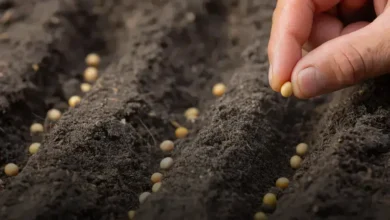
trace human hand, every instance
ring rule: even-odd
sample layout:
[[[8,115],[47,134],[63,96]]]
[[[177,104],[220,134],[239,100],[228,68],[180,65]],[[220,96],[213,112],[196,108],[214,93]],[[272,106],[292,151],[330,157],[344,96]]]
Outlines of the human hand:
[[[390,72],[390,17],[389,0],[279,0],[273,15],[273,21],[268,50],[270,65],[269,79],[272,89],[279,92],[285,82],[292,81],[293,95],[299,98],[308,98],[338,90],[357,83],[363,80],[375,77]],[[356,16],[362,15],[362,10],[370,10],[370,6],[375,18],[372,22],[355,20]],[[302,50],[303,48],[311,52],[304,55]],[[342,23],[346,21],[352,22],[346,26]]]

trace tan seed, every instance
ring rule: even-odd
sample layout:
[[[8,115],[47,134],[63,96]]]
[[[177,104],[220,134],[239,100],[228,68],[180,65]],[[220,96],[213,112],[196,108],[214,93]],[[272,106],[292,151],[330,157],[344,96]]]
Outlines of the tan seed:
[[[151,194],[150,192],[142,192],[144,193],[140,194],[139,199],[140,204],[143,204],[146,200]]]
[[[99,65],[101,60],[99,55],[95,53],[91,53],[89,54],[88,54],[85,61],[88,66],[97,66]]]
[[[90,91],[92,87],[91,84],[87,83],[82,83],[80,86],[81,91],[85,93],[89,92]]]
[[[186,14],[186,18],[189,22],[193,22],[196,18],[196,15],[195,14],[191,12],[187,12]]]
[[[161,182],[159,182],[155,183],[152,187],[152,192],[158,192],[160,190],[161,186]]]
[[[185,112],[184,114],[185,116],[188,120],[192,120],[196,119],[199,115],[200,113],[198,109],[194,107],[190,107],[192,108],[188,108]]]
[[[287,82],[283,84],[281,88],[281,93],[283,97],[290,97],[293,93],[292,87],[292,83],[291,82]]]
[[[268,218],[264,212],[257,212],[254,216],[254,220],[267,220]]]
[[[276,205],[277,199],[275,194],[271,193],[266,193],[268,194],[265,194],[263,198],[263,202],[265,205],[274,206]]]
[[[39,149],[41,146],[41,144],[39,143],[32,143],[29,148],[29,152],[32,154],[33,154],[37,153]]]
[[[91,83],[96,81],[98,78],[98,72],[97,68],[93,67],[89,67],[85,69],[84,74],[84,80]]]
[[[170,140],[167,140],[163,141],[160,145],[160,149],[164,152],[168,152],[173,150],[174,148],[174,143]]]
[[[76,107],[81,101],[81,97],[77,96],[73,96],[69,99],[68,103],[70,107]]]
[[[293,156],[292,156],[290,160],[290,164],[293,169],[298,169],[300,167],[302,162],[302,158],[300,156],[296,155],[295,155]]]
[[[161,182],[163,177],[163,175],[161,173],[157,172],[155,173],[153,173],[151,177],[151,181],[154,183]]]
[[[35,72],[37,72],[39,69],[39,65],[37,64],[33,64],[32,67]]]
[[[129,220],[133,220],[135,216],[136,212],[137,211],[131,210],[128,212],[128,216]]]
[[[160,163],[160,168],[165,170],[171,168],[173,164],[173,159],[171,157],[167,157],[163,159],[162,159]]]
[[[16,176],[19,172],[19,168],[16,164],[12,163],[10,163],[6,165],[4,169],[5,174],[8,176]]]
[[[281,189],[285,189],[287,188],[289,184],[289,180],[287,178],[283,177],[279,178],[278,178],[276,182],[276,187],[280,188]]]
[[[297,145],[296,148],[296,153],[301,156],[303,156],[307,153],[308,149],[308,145],[305,143],[301,143]]]
[[[175,132],[176,137],[179,138],[185,138],[188,134],[189,132],[187,128],[183,127],[178,127]]]
[[[218,83],[216,84],[215,84],[212,90],[213,95],[217,97],[220,97],[225,94],[227,87],[222,83]]]
[[[35,134],[38,133],[42,133],[44,130],[44,128],[42,124],[38,123],[33,123],[30,128],[30,132]]]
[[[47,116],[49,120],[54,121],[58,121],[60,119],[61,115],[62,115],[60,111],[56,109],[52,109],[48,111]]]

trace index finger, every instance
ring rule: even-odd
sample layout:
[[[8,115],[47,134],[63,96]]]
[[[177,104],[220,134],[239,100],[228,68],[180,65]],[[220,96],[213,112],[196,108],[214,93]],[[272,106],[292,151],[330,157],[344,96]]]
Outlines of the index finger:
[[[275,91],[279,91],[283,83],[290,80],[292,72],[296,64],[302,57],[302,46],[309,38],[313,22],[313,18],[315,13],[323,12],[329,10],[340,2],[340,0],[278,0],[276,8],[273,15],[273,21],[268,51],[271,68],[270,69],[270,85]]]

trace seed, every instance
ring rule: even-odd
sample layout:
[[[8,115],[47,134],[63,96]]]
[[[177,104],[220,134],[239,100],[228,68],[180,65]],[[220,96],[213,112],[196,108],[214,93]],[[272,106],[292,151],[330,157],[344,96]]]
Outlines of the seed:
[[[226,87],[223,83],[219,83],[215,84],[212,90],[213,95],[217,97],[221,97],[225,93],[227,88]]]
[[[94,53],[89,53],[91,54],[88,54],[85,60],[85,61],[88,66],[98,66],[100,63],[100,56],[98,54]]]
[[[39,69],[39,65],[37,64],[33,64],[32,67],[35,72],[37,72]]]
[[[55,109],[52,109],[48,111],[47,116],[50,120],[55,121],[59,120],[61,116],[61,112],[59,110]]]
[[[283,84],[281,88],[281,93],[283,97],[290,97],[293,93],[292,87],[292,83],[291,82],[287,82]]]
[[[296,155],[292,156],[290,160],[290,164],[292,168],[297,169],[301,166],[302,158],[300,156]]]
[[[164,152],[168,152],[173,150],[174,148],[174,143],[170,140],[167,140],[163,141],[160,145],[160,149]]]
[[[44,128],[42,124],[38,123],[33,123],[30,128],[30,132],[35,134],[36,133],[42,133],[44,130]]]
[[[162,159],[160,163],[160,168],[165,170],[170,168],[173,164],[173,159],[171,157],[167,157],[163,159]]]
[[[39,149],[41,146],[41,144],[39,143],[32,143],[29,148],[29,152],[32,154],[33,154],[37,153]]]
[[[271,193],[267,193],[263,198],[263,202],[265,205],[274,206],[276,205],[277,199],[275,194]]]
[[[98,72],[97,68],[93,67],[89,67],[85,69],[84,74],[84,80],[91,83],[96,81],[98,77]]]
[[[10,163],[6,165],[4,169],[5,174],[8,176],[15,176],[17,175],[19,171],[19,167],[17,165],[13,163]]]
[[[191,12],[187,12],[186,14],[186,18],[189,22],[193,22],[196,18],[196,15],[195,14]]]
[[[284,189],[288,187],[289,183],[289,180],[287,178],[283,177],[279,178],[278,178],[276,182],[276,187],[281,188],[279,189]]]
[[[129,220],[130,220],[134,219],[136,212],[137,211],[132,210],[131,209],[128,213]]]
[[[268,218],[264,212],[257,212],[254,216],[254,220],[267,220]]]
[[[163,175],[161,173],[157,172],[155,173],[153,173],[151,177],[151,181],[154,183],[161,182],[161,181],[163,177]]]
[[[158,192],[161,187],[161,182],[159,182],[155,183],[152,187],[152,192]]]
[[[76,107],[81,101],[81,97],[77,96],[73,96],[69,99],[68,103],[70,107]]]
[[[188,120],[192,120],[196,119],[199,115],[199,110],[197,108],[193,107],[189,108],[185,111],[184,116],[185,114],[185,116]]]
[[[144,193],[140,194],[139,199],[140,204],[144,203],[146,200],[151,194],[150,192],[142,192]]]
[[[90,91],[92,87],[89,83],[82,83],[80,86],[81,91],[85,93]]]
[[[183,127],[178,127],[175,132],[176,137],[179,138],[185,138],[188,134],[189,132],[187,128]]]
[[[307,153],[308,149],[308,145],[305,143],[301,143],[297,145],[296,148],[296,153],[301,156],[305,155]]]

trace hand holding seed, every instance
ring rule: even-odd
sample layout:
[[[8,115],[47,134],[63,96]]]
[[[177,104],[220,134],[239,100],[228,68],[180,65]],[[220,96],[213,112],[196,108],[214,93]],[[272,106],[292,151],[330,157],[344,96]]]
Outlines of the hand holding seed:
[[[273,24],[268,49],[268,53],[270,62],[269,79],[271,87],[286,97],[290,96],[289,88],[293,91],[294,95],[299,98],[309,98],[341,89],[355,84],[367,79],[379,76],[390,71],[390,25],[389,21],[390,17],[390,0],[279,0],[273,16]],[[289,82],[293,84],[284,84]]]

